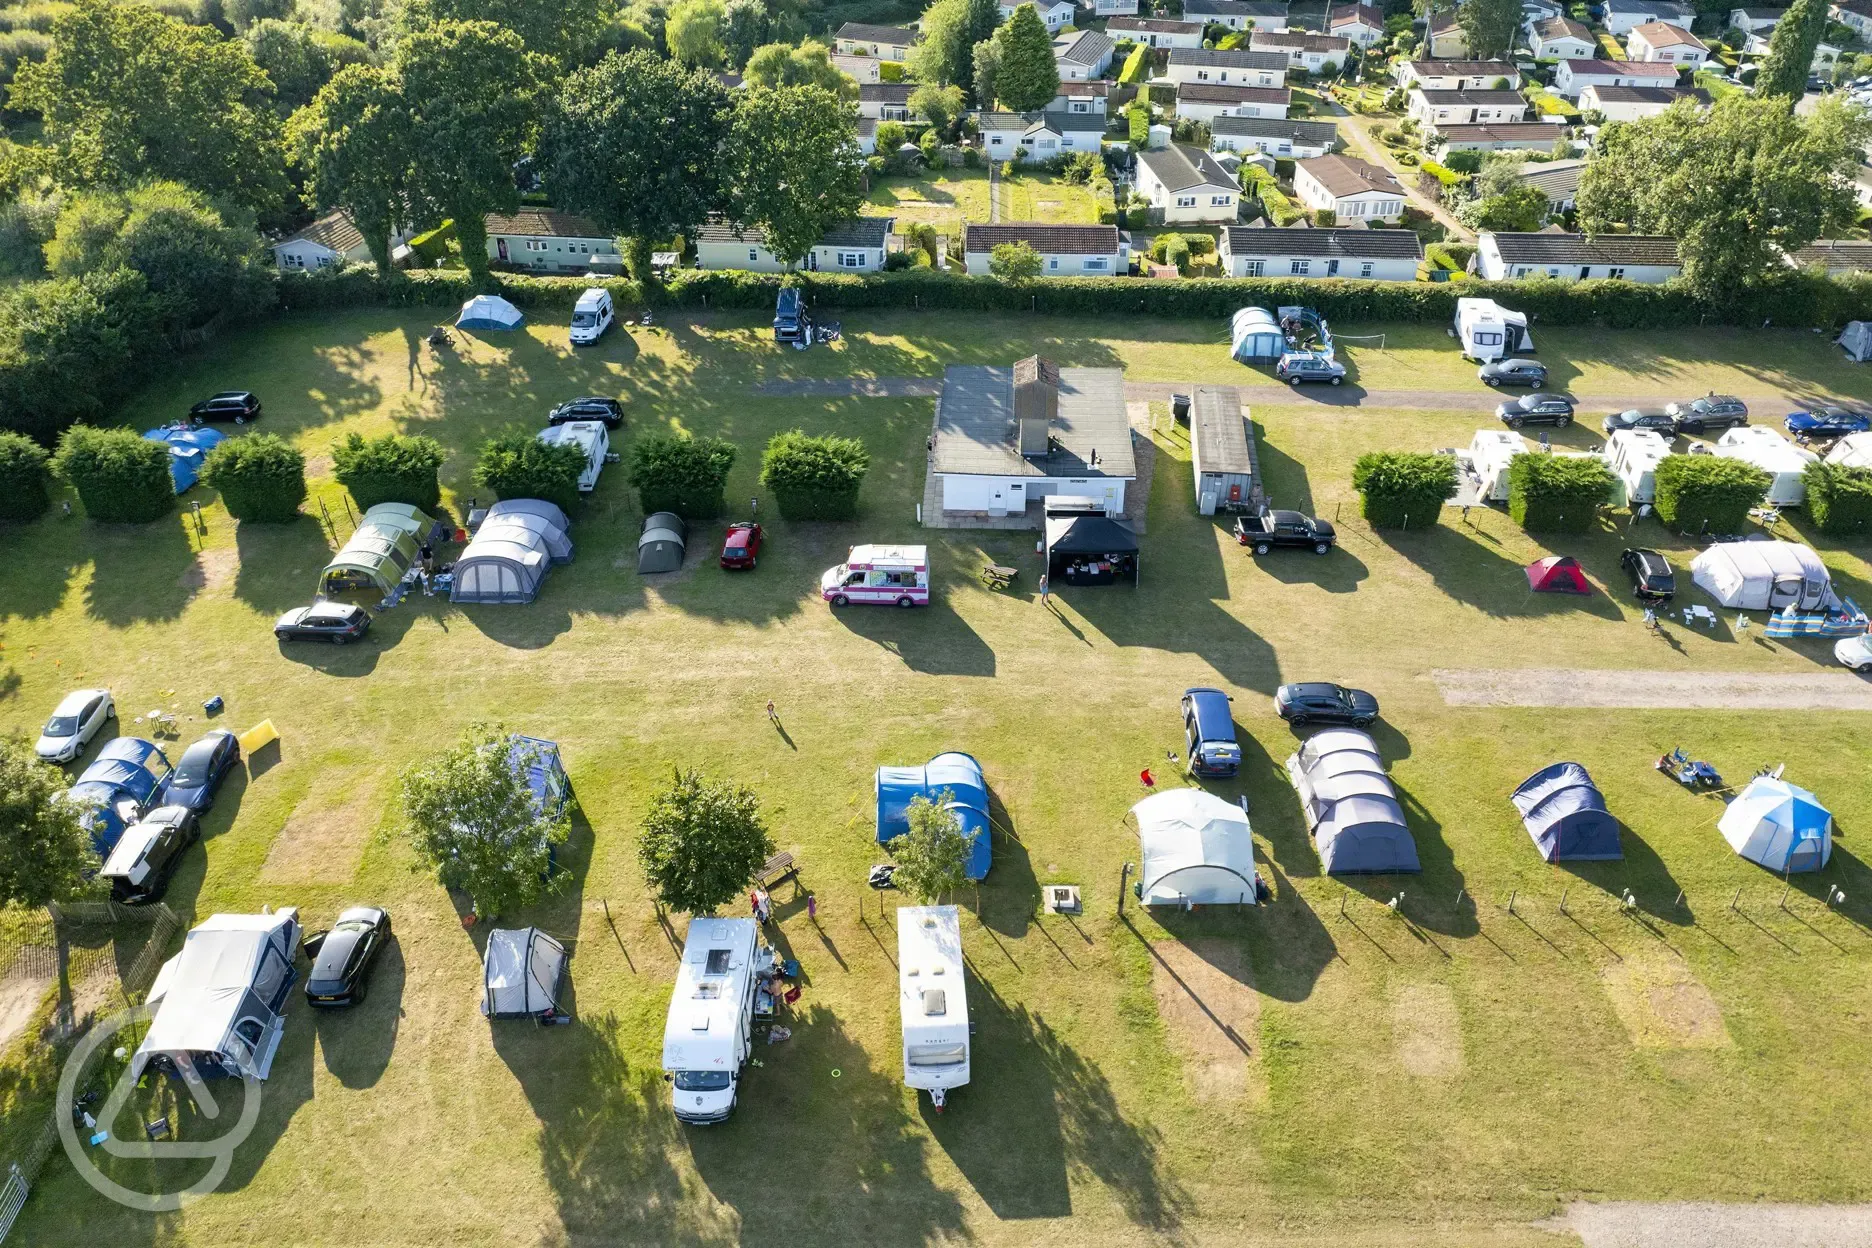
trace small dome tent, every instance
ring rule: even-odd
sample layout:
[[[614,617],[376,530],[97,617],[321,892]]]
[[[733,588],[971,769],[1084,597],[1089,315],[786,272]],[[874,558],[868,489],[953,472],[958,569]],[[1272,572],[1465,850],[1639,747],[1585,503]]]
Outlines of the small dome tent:
[[[1796,873],[1820,870],[1831,859],[1833,818],[1813,793],[1776,778],[1759,775],[1730,803],[1718,823],[1718,828],[1738,855],[1779,873]]]
[[[1836,338],[1836,342],[1844,351],[1848,358],[1856,362],[1864,362],[1872,357],[1872,322],[1855,320],[1848,322],[1841,334]]]
[[[1179,788],[1157,793],[1137,803],[1130,812],[1136,823],[1141,850],[1138,896],[1144,905],[1181,905],[1258,904],[1251,826],[1244,810],[1200,788]]]
[[[1333,729],[1311,736],[1285,765],[1296,787],[1326,874],[1414,873],[1421,870],[1413,839],[1372,737],[1356,729]]]
[[[672,572],[680,569],[685,555],[687,524],[681,517],[672,512],[657,512],[645,517],[638,547],[638,570],[640,574]]]
[[[947,794],[945,808],[955,813],[961,832],[971,846],[966,871],[969,880],[985,879],[993,863],[987,786],[980,763],[969,754],[953,751],[939,754],[922,767],[880,766],[876,774],[877,840],[881,845],[909,832],[907,813],[911,802],[919,796],[933,802]]]
[[[226,439],[226,435],[217,430],[186,424],[175,424],[147,431],[143,436],[147,440],[163,443],[169,449],[171,474],[176,495],[183,494],[197,482],[209,451]]]
[[[525,319],[519,309],[502,297],[493,295],[479,295],[465,302],[460,309],[456,323],[457,327],[466,330],[512,331],[522,327]]]
[[[1577,763],[1563,762],[1549,765],[1525,780],[1510,797],[1545,862],[1619,860],[1623,858],[1618,821],[1609,813],[1603,797],[1584,767]]]
[[[1548,556],[1527,565],[1525,572],[1532,592],[1558,592],[1587,595],[1593,591],[1576,559],[1569,556]]]

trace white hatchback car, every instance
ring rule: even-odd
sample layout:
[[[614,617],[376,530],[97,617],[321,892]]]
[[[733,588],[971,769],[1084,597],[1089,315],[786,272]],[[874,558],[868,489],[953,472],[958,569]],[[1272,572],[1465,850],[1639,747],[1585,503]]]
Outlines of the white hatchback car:
[[[1838,640],[1834,649],[1836,659],[1845,666],[1857,672],[1872,672],[1872,636],[1861,635]]]
[[[72,692],[63,699],[43,729],[36,745],[36,754],[40,759],[57,764],[69,763],[78,757],[107,721],[115,717],[114,703],[109,690],[93,689]]]

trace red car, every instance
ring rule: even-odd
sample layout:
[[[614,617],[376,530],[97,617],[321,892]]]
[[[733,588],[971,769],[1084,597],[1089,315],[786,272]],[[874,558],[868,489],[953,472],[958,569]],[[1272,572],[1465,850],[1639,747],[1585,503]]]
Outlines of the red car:
[[[737,522],[729,526],[720,557],[720,566],[725,569],[755,569],[764,531],[759,524],[752,522]]]

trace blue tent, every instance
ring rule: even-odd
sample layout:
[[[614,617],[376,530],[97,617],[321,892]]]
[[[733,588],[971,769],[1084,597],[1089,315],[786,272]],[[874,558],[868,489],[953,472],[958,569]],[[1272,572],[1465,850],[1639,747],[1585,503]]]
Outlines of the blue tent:
[[[959,752],[944,752],[922,767],[879,767],[876,778],[878,843],[883,844],[910,831],[906,814],[912,801],[919,796],[934,802],[946,793],[945,806],[956,814],[963,836],[969,841],[971,848],[967,868],[968,879],[980,881],[989,873],[992,860],[992,845],[988,811],[988,792],[981,766],[971,755]]]
[[[569,779],[563,767],[559,748],[556,742],[518,734],[511,736],[510,758],[517,765],[525,763],[527,781],[541,812],[554,813],[564,807],[570,796]]]
[[[524,316],[513,304],[501,297],[492,295],[481,295],[464,302],[455,325],[466,330],[493,330],[506,331],[517,330],[524,322]]]
[[[1549,862],[1565,860],[1615,860],[1623,858],[1618,821],[1609,812],[1603,797],[1584,767],[1571,761],[1549,765],[1525,780],[1510,797],[1544,859]]]
[[[169,448],[171,458],[170,467],[176,495],[181,495],[194,485],[199,477],[208,451],[226,439],[226,435],[213,429],[185,424],[175,424],[148,431],[143,435],[145,439],[163,443]]]
[[[1730,803],[1718,823],[1719,830],[1739,855],[1773,871],[1786,874],[1819,870],[1830,861],[1834,818],[1813,793],[1772,775],[1755,777]]]
[[[68,799],[97,805],[89,820],[94,846],[101,855],[108,855],[126,828],[141,815],[143,806],[172,767],[160,748],[150,741],[128,737],[109,740],[69,791]]]

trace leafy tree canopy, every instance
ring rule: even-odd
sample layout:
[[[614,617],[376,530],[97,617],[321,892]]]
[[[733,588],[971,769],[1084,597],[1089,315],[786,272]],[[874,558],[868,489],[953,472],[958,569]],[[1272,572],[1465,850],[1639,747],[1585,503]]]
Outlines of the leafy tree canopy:
[[[1009,21],[995,32],[994,40],[998,49],[998,65],[995,78],[996,97],[1007,108],[1017,112],[1027,112],[1041,109],[1058,95],[1060,79],[1051,40],[1036,7],[1030,2],[1019,6]]]
[[[695,67],[715,67],[722,64],[727,54],[723,38],[727,15],[721,0],[678,0],[670,9],[666,20],[665,37],[672,57],[683,64]]]
[[[970,848],[954,812],[947,807],[951,795],[944,792],[935,803],[920,795],[914,798],[905,813],[910,830],[888,842],[887,847],[897,866],[892,878],[895,886],[920,903],[931,903],[962,888],[967,880],[966,869]]]
[[[309,192],[317,207],[344,209],[362,235],[380,274],[389,274],[391,235],[412,220],[411,190],[416,149],[411,117],[395,70],[355,64],[339,70],[318,93],[311,105],[293,117],[288,127],[289,141],[300,165],[307,171]]]
[[[862,202],[863,158],[856,145],[855,117],[847,104],[822,87],[806,86],[773,89],[749,87],[738,93],[722,162],[729,180],[730,212],[740,223],[763,230],[767,246],[784,264],[797,264],[831,227],[853,218]]]
[[[711,780],[692,769],[675,771],[670,785],[654,797],[643,819],[638,855],[648,883],[662,906],[694,915],[710,915],[739,896],[775,849],[761,814],[757,796],[745,786]]]
[[[100,867],[80,806],[57,797],[70,785],[63,772],[37,759],[30,743],[21,737],[0,738],[0,903],[36,907],[73,899],[88,890],[90,876]]]
[[[856,99],[857,82],[831,62],[830,49],[823,43],[808,41],[796,47],[785,43],[767,44],[755,50],[746,64],[744,77],[748,86],[779,87],[818,86],[844,99]]]
[[[1794,0],[1771,32],[1768,53],[1762,64],[1754,84],[1757,97],[1793,101],[1801,98],[1812,71],[1813,58],[1826,30],[1829,11],[1828,0]]]
[[[1471,56],[1479,61],[1505,58],[1512,48],[1523,19],[1520,0],[1469,0],[1458,9],[1458,20]]]
[[[1000,243],[991,250],[989,264],[990,272],[995,276],[1017,282],[1032,279],[1040,274],[1043,262],[1038,252],[1027,242]]]

